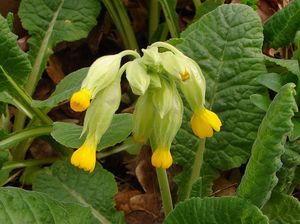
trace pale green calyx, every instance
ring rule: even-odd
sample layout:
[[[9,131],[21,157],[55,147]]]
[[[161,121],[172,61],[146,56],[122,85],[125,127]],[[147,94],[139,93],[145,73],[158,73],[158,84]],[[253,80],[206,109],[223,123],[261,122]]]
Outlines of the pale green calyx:
[[[83,131],[82,133],[86,132],[95,134],[97,140],[99,141],[102,136],[110,125],[113,115],[118,108],[120,103],[121,98],[121,94],[120,79],[118,79],[113,81],[110,85],[105,88],[98,93],[86,113],[84,121]]]
[[[172,91],[173,91],[171,99],[170,99],[172,107],[167,112],[164,117],[161,117],[159,113],[157,112],[155,113],[153,123],[153,129],[151,137],[151,144],[153,148],[160,147],[165,147],[169,149],[170,149],[171,144],[181,125],[182,121],[183,110],[183,106],[182,101],[178,92],[176,88],[173,88]]]
[[[88,73],[86,77],[82,83],[81,89],[87,89],[91,94],[91,98],[95,97],[97,93],[112,83],[116,78],[117,77],[120,66],[122,56],[120,53],[115,55],[110,55],[101,57],[94,62],[90,67]]]
[[[172,80],[168,81],[163,79],[161,79],[161,88],[154,89],[153,92],[152,97],[153,105],[155,106],[156,110],[162,119],[165,116],[174,105],[173,105],[174,89],[176,89],[175,84]]]
[[[129,83],[134,94],[139,95],[143,95],[146,91],[147,90],[150,83],[150,77],[147,73],[145,65],[141,63],[141,59],[136,59],[136,60],[129,62],[127,66],[126,73],[126,77]]]
[[[133,137],[136,142],[144,144],[148,142],[147,141],[152,131],[152,127],[154,112],[154,106],[152,102],[152,91],[147,91],[146,93],[138,98],[133,115]]]

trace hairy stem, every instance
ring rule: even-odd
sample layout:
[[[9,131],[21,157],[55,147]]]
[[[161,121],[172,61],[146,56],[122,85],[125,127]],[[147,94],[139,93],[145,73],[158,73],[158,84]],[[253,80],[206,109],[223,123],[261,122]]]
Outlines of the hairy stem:
[[[183,197],[183,201],[184,200],[190,197],[191,192],[193,183],[198,179],[200,175],[201,169],[203,162],[203,157],[205,149],[205,139],[201,139],[200,138],[199,143],[197,150],[195,154],[195,158],[194,163],[192,167],[191,176],[187,184],[187,190],[185,196]]]
[[[165,169],[161,168],[157,168],[156,171],[157,176],[159,184],[160,191],[162,200],[165,217],[173,210],[173,206],[168,179],[167,173]]]

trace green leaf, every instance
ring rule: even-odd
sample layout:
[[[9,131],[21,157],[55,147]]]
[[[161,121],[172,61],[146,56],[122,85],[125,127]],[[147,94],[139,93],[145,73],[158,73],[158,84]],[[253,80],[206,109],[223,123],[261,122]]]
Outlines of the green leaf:
[[[264,31],[265,43],[274,48],[284,47],[294,40],[295,35],[298,30],[300,26],[300,0],[295,0],[291,2],[285,7],[277,12],[271,17],[268,20],[264,25]]]
[[[110,126],[103,136],[98,147],[98,151],[108,147],[113,146],[123,141],[128,137],[132,130],[132,114],[122,113],[120,114],[115,114],[113,117],[112,122]],[[85,139],[85,135],[80,138],[82,131],[82,126],[77,125],[72,123],[55,122],[53,126],[53,130],[51,135],[56,141],[65,146],[73,148],[77,148],[81,146]]]
[[[194,21],[198,20],[200,18],[204,15],[215,9],[219,6],[223,4],[224,4],[224,0],[207,0],[199,6],[196,10],[196,14],[194,18]]]
[[[7,149],[8,149],[22,141],[30,138],[35,137],[46,135],[49,135],[52,129],[52,126],[50,125],[48,126],[41,126],[28,128],[18,131],[16,131],[4,137],[0,143],[0,150]]]
[[[300,222],[300,205],[299,201],[295,198],[291,196],[282,194],[272,194],[271,198],[268,202],[263,208],[262,210],[264,214],[268,216],[270,224],[299,224]]]
[[[269,97],[270,96],[258,94],[254,94],[250,96],[250,99],[253,104],[259,108],[266,112],[268,108],[271,103],[271,101]]]
[[[200,177],[194,182],[192,186],[192,190],[190,196],[193,197],[205,197],[210,195],[213,193],[212,190],[213,184],[215,179],[216,180],[219,176],[219,172],[211,167],[208,163],[204,163],[201,168],[201,170]]]
[[[53,223],[67,224],[71,223],[74,224],[78,223],[83,224],[83,223],[87,224],[92,222],[87,222],[79,216],[77,218],[77,222],[69,222],[75,219],[70,216],[69,210],[72,206],[72,210],[82,211],[80,213],[83,217],[87,217],[90,212],[88,208],[82,207],[78,208],[78,205],[66,205],[64,208],[64,204],[60,203],[56,201],[44,194],[36,192],[28,191],[18,188],[8,187],[0,188],[0,223],[22,224],[26,223],[55,224]]]
[[[35,100],[33,101],[32,106],[37,107],[47,107],[51,108],[56,106],[60,103],[66,100],[70,99],[73,93],[79,90],[81,86],[81,84],[86,75],[88,71],[88,68],[83,68],[73,72],[68,75],[57,85],[55,90],[48,99],[43,101]]]
[[[205,199],[194,198],[187,200],[178,204],[172,213],[169,214],[163,224],[181,224],[185,223],[202,224],[268,224],[268,220],[266,216],[264,216],[258,208],[252,205],[245,200],[235,197],[222,197],[218,198],[203,198]]]
[[[257,9],[257,5],[256,5],[258,1],[259,0],[241,0],[240,2],[243,4],[245,4],[251,7],[255,10]]]
[[[289,59],[279,59],[273,58],[266,56],[264,56],[265,60],[269,62],[275,63],[275,64],[285,68],[289,71],[298,76],[300,76],[300,72],[298,62],[297,60]]]
[[[281,156],[282,166],[278,172],[277,171],[276,175],[278,179],[278,182],[274,190],[274,191],[282,193],[287,193],[289,194],[293,192],[295,186],[293,184],[295,177],[296,168],[300,165],[300,154],[299,156],[300,149],[300,145],[296,142],[287,142],[286,141],[284,154]]]
[[[124,223],[123,214],[115,210],[114,205],[114,197],[117,192],[117,186],[113,175],[98,165],[96,167],[93,173],[89,173],[72,166],[69,161],[57,161],[50,168],[40,172],[36,177],[33,184],[33,189],[40,192],[44,192],[54,199],[66,203],[76,203],[82,206],[91,208],[93,216],[101,223],[105,224],[110,223],[116,224],[119,223]]]
[[[205,15],[197,22],[188,27],[187,30],[182,33],[183,43],[176,46],[187,55],[195,60],[200,66],[206,79],[207,87],[206,99],[208,103],[206,106],[218,114],[223,122],[221,132],[206,140],[206,150],[204,156],[204,161],[208,163],[213,169],[226,170],[239,166],[247,161],[250,155],[251,146],[255,139],[257,130],[263,116],[263,111],[253,105],[249,97],[254,94],[265,94],[266,90],[255,81],[258,76],[266,73],[263,56],[261,52],[263,38],[261,22],[257,14],[248,6],[236,4],[230,4],[218,7],[217,9]],[[188,122],[192,115],[190,112],[185,119],[186,123],[178,134],[177,139],[182,138],[178,146],[182,150],[174,150],[177,158],[174,157],[174,161],[178,164],[183,166],[183,171],[181,177],[178,177],[182,184],[179,188],[184,188],[185,181],[190,178],[191,174],[189,171],[194,161],[194,155],[197,145],[198,139],[189,137],[184,133],[191,132]]]
[[[50,2],[41,0],[22,0],[20,5],[19,14],[23,26],[29,33],[31,37],[29,38],[28,43],[30,47],[28,54],[32,64],[33,68],[27,88],[30,93],[32,92],[37,81],[41,75],[46,65],[48,58],[52,53],[52,48],[58,43],[64,41],[73,41],[78,40],[87,36],[89,32],[97,23],[96,19],[100,9],[99,1],[95,0],[84,1],[66,0],[54,0]]]
[[[283,76],[276,73],[266,73],[268,74],[263,74],[258,77],[257,78],[257,82],[276,92],[280,91],[279,90],[284,84]]]
[[[290,83],[283,86],[275,97],[268,110],[261,124],[255,141],[252,147],[252,153],[249,161],[247,165],[246,170],[238,189],[238,195],[249,200],[255,205],[259,207],[263,206],[269,199],[272,191],[278,181],[276,173],[282,165],[280,158],[284,151],[284,147],[283,145],[286,140],[287,135],[292,131],[292,124],[291,119],[297,109],[294,97],[295,91],[294,89],[295,85]]]
[[[293,129],[289,137],[289,139],[290,141],[294,141],[298,139],[300,136],[300,123],[299,119],[295,119],[297,118],[293,119],[292,118],[293,125]]]
[[[7,22],[9,27],[12,33],[13,31],[14,33],[14,14],[12,12],[8,12],[8,13],[6,17]]]
[[[158,0],[160,3],[163,10],[166,21],[167,24],[172,38],[176,38],[179,37],[179,29],[178,16],[176,12],[176,8],[177,0]]]
[[[0,70],[0,91],[1,93],[4,89],[12,95],[18,95],[15,89],[17,85],[18,86],[24,85],[27,80],[28,75],[31,69],[30,63],[26,55],[19,47],[17,43],[17,37],[11,32],[5,19],[0,15],[0,64],[1,69]]]

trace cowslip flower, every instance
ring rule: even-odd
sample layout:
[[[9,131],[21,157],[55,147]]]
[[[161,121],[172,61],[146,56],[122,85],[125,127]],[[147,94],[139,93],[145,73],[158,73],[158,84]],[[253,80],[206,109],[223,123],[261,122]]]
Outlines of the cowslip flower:
[[[170,83],[172,84],[166,88],[172,89],[172,96],[171,100],[173,105],[162,118],[161,115],[157,109],[154,117],[152,133],[150,139],[151,146],[154,151],[151,158],[151,162],[154,167],[159,168],[167,169],[171,166],[173,161],[170,150],[171,144],[182,123],[183,105],[181,99],[174,83]],[[163,99],[168,100],[168,97]],[[162,95],[163,98],[163,92]]]
[[[178,82],[182,92],[188,103],[193,112],[193,115],[191,119],[191,124],[194,134],[200,138],[213,137],[213,130],[219,132],[222,125],[221,121],[217,115],[213,112],[209,110],[204,107],[205,101],[206,82],[201,70],[197,63],[193,59],[189,58],[172,46],[166,43],[156,42],[158,43],[152,44],[156,47],[161,47],[171,50],[161,54],[162,64],[163,68],[167,71],[170,76],[171,77],[181,81]]]
[[[86,139],[82,146],[74,152],[71,158],[71,162],[73,165],[90,172],[94,170],[96,162],[96,149],[103,135],[109,126],[113,117],[113,115],[118,108],[121,98],[120,79],[116,79],[112,84],[108,86],[97,94],[95,98],[92,102],[86,113],[82,134],[87,133]]]
[[[97,94],[102,90],[111,84],[114,80],[118,79],[120,67],[121,60],[124,56],[128,55],[132,55],[138,58],[141,57],[134,51],[130,50],[126,50],[114,55],[109,55],[101,57],[94,62],[90,67],[86,76],[82,83],[80,90],[73,94],[70,100],[70,106],[74,111],[79,112],[85,111],[90,105],[90,100],[94,99]]]

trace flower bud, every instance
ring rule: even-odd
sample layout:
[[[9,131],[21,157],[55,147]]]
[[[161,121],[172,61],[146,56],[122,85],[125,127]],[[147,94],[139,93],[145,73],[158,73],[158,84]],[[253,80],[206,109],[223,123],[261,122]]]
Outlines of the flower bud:
[[[130,62],[129,63],[126,70],[126,76],[129,83],[134,94],[139,95],[143,95],[146,91],[149,85],[150,81],[150,77],[147,73],[146,68],[141,62],[141,59],[137,59]]]
[[[157,47],[149,47],[146,49],[142,49],[143,54],[142,61],[145,64],[154,67],[159,66],[161,63],[160,54]]]

